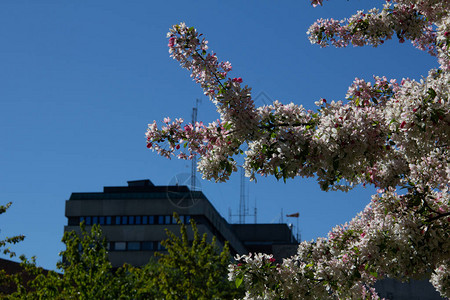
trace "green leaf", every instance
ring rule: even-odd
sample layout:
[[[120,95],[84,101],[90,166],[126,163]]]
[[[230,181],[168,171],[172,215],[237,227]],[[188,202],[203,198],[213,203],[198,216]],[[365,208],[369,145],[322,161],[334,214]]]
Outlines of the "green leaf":
[[[238,277],[237,276],[235,282],[236,288],[239,288],[241,285],[243,281],[243,275],[242,275]]]
[[[228,173],[232,173],[232,164],[231,163],[227,161],[226,164],[226,170]]]
[[[333,158],[333,166],[334,170],[337,170],[339,167],[339,158],[336,156],[337,157]]]
[[[436,92],[433,88],[429,88],[427,92],[427,93],[430,97],[430,100],[432,100],[436,97],[437,93]]]

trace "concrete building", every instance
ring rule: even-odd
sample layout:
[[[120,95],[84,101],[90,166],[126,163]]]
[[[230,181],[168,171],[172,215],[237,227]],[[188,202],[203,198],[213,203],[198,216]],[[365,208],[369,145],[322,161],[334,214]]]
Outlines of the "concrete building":
[[[172,216],[175,211],[183,222],[188,225],[191,218],[195,219],[200,234],[206,233],[209,238],[216,236],[218,242],[222,245],[228,240],[232,255],[253,252],[273,253],[279,259],[294,254],[298,244],[287,224],[229,224],[217,211],[201,191],[191,191],[187,186],[156,186],[149,180],[128,181],[128,186],[112,187],[104,187],[103,192],[85,193],[73,193],[66,202],[65,214],[69,221],[64,231],[78,231],[80,222],[84,221],[87,226],[94,224],[100,224],[108,242],[110,260],[114,267],[120,266],[125,262],[137,266],[146,264],[156,251],[165,251],[159,242],[167,238],[165,228],[175,233],[179,233],[179,228]]]

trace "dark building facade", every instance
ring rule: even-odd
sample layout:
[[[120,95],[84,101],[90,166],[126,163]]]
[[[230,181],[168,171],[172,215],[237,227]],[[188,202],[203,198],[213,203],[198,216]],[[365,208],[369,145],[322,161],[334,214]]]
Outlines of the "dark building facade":
[[[195,219],[200,234],[206,233],[209,238],[216,236],[218,243],[223,246],[224,242],[228,241],[232,254],[246,254],[250,252],[261,252],[274,254],[277,259],[295,254],[298,243],[294,237],[290,228],[285,224],[229,224],[217,211],[201,191],[191,191],[187,186],[156,186],[149,180],[128,181],[128,186],[110,187],[104,187],[103,192],[85,193],[72,193],[71,197],[66,202],[65,214],[68,220],[65,231],[79,231],[79,224],[84,221],[86,225],[100,224],[108,242],[110,261],[116,268],[126,262],[136,266],[144,265],[153,257],[155,252],[164,250],[159,242],[167,238],[166,229],[175,233],[179,233],[179,227],[173,217],[175,211],[183,222],[188,225],[191,218]]]
[[[231,224],[231,226],[238,239],[242,241],[248,252],[253,253],[266,253],[273,254],[278,260],[289,257],[296,253],[298,243],[293,235],[292,231],[293,230],[283,223],[278,224]]]

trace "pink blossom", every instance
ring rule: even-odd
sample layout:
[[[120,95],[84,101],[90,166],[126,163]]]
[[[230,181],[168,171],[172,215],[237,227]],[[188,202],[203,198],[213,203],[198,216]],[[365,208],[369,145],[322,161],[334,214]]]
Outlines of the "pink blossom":
[[[169,38],[168,48],[169,47],[173,47],[175,43],[176,40],[175,37],[173,37]]]

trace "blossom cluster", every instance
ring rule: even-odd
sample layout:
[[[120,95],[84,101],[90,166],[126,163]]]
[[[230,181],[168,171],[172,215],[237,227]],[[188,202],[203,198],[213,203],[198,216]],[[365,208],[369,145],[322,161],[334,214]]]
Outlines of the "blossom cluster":
[[[198,164],[198,170],[208,178],[227,180],[231,173],[237,171],[236,163],[228,154],[233,153],[237,150],[236,142],[231,139],[228,134],[229,132],[221,121],[212,122],[206,126],[201,121],[194,124],[187,124],[183,126],[184,119],[177,119],[173,121],[169,118],[165,118],[163,126],[159,129],[156,121],[150,124],[146,134],[147,140],[147,147],[167,158],[171,158],[178,151],[177,158],[182,159],[192,159],[194,155],[200,154],[200,160]]]
[[[431,280],[430,280],[439,292],[445,297],[450,298],[450,268],[448,260],[447,263],[442,265],[437,268],[431,276]]]
[[[183,23],[173,26],[169,33],[169,52],[191,75],[217,107],[221,119],[209,124],[184,124],[182,119],[165,119],[160,129],[155,121],[149,125],[147,133],[147,147],[168,158],[175,156],[185,160],[199,154],[198,169],[205,178],[224,182],[238,168],[233,156],[243,155],[246,175],[255,180],[257,175],[272,175],[279,179],[302,177],[316,177],[323,190],[348,190],[359,184],[372,184],[380,189],[366,208],[351,221],[332,230],[327,238],[299,244],[298,254],[276,265],[271,256],[261,254],[237,257],[239,264],[230,266],[230,279],[246,286],[248,299],[266,299],[279,298],[306,299],[349,298],[376,299],[377,295],[371,286],[381,278],[390,277],[402,280],[427,277],[444,297],[450,297],[450,156],[450,53],[450,2],[442,0],[400,0],[386,3],[382,10],[359,11],[347,20],[318,20],[308,31],[311,41],[322,46],[379,45],[396,34],[400,42],[409,39],[419,48],[437,57],[441,69],[433,69],[420,81],[405,79],[399,81],[378,76],[371,83],[357,77],[348,90],[345,101],[318,100],[316,111],[306,110],[302,105],[275,103],[256,108],[251,97],[251,90],[240,77],[230,78],[231,63],[219,61],[215,53],[208,53],[207,41],[193,28],[188,27]],[[312,5],[322,5],[322,0],[312,0]]]
[[[446,1],[430,0],[426,1],[418,0],[400,0],[395,3],[387,1],[382,10],[372,9],[367,12],[359,11],[348,19],[339,20],[329,19],[319,19],[307,30],[311,43],[325,47],[330,44],[337,47],[345,47],[351,44],[355,46],[371,45],[377,47],[396,35],[400,43],[410,40],[417,48],[428,51],[432,56],[437,56],[442,69],[450,70],[449,26],[450,18],[448,13],[450,9],[450,2]],[[313,1],[313,5],[318,4]]]
[[[327,239],[321,238],[311,242],[302,242],[299,246],[297,255],[287,259],[274,267],[266,267],[269,256],[261,254],[235,257],[240,264],[230,266],[231,274],[229,279],[236,280],[242,278],[248,288],[248,299],[269,295],[269,300],[273,294],[289,299],[348,299],[352,298],[377,299],[377,295],[371,286],[376,280],[387,277],[405,280],[412,278],[420,279],[430,270],[434,270],[432,281],[443,296],[448,297],[448,286],[449,275],[446,264],[450,257],[450,226],[447,218],[440,218],[432,223],[427,222],[442,210],[448,210],[448,196],[444,199],[432,191],[426,197],[435,197],[429,206],[421,206],[425,203],[417,203],[417,208],[421,207],[426,212],[420,215],[411,204],[410,195],[398,195],[390,188],[374,196],[371,203],[349,223],[333,228]],[[432,251],[439,247],[438,253]]]
[[[207,52],[208,47],[207,42],[204,38],[200,40],[201,35],[192,27],[187,27],[185,23],[172,26],[168,34],[169,40],[169,51],[172,57],[180,62],[181,66],[191,71],[191,77],[203,87],[204,92],[216,106],[219,113],[220,113],[222,122],[227,123],[235,131],[234,135],[239,138],[245,138],[255,129],[258,119],[253,101],[251,97],[251,89],[247,86],[242,87],[243,78],[231,78],[227,77],[228,72],[233,68],[228,61],[223,62],[219,62],[216,54]]]

